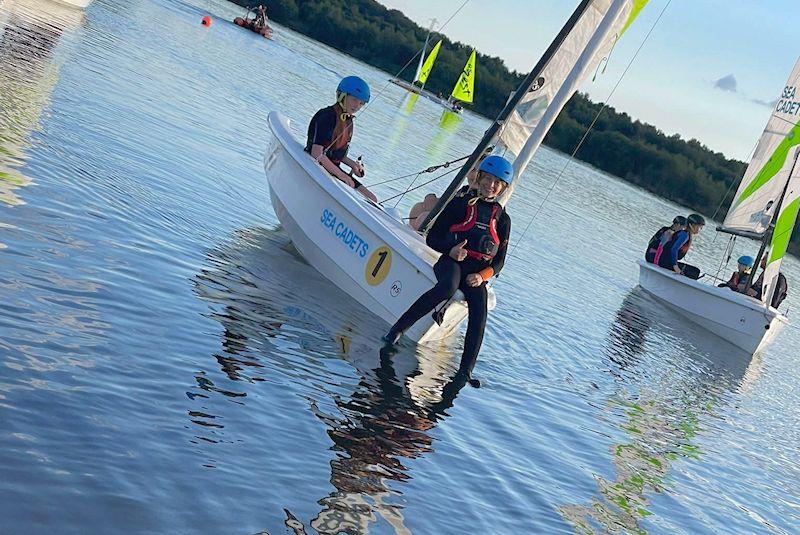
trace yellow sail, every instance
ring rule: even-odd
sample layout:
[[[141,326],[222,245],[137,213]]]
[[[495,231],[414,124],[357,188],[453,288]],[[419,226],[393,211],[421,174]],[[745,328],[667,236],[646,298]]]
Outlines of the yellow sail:
[[[425,84],[435,61],[439,52],[442,41],[441,39],[434,47],[426,59],[421,69],[416,81],[420,82],[423,86]]]
[[[462,102],[469,103],[473,102],[475,68],[476,54],[475,50],[473,50],[452,92],[452,97],[457,100]]]

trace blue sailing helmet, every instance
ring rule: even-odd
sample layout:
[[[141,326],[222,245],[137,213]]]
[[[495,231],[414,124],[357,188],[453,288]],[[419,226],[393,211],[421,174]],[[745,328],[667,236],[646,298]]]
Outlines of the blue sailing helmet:
[[[368,85],[362,78],[355,76],[347,76],[341,80],[337,88],[337,94],[345,94],[350,95],[366,103],[370,101],[370,90]]]
[[[511,163],[506,159],[498,155],[490,155],[483,160],[478,169],[480,171],[488,173],[509,185],[512,183],[514,174],[513,167]]]
[[[754,264],[754,260],[753,257],[747,255],[739,256],[738,263],[746,266],[747,267],[752,268]]]

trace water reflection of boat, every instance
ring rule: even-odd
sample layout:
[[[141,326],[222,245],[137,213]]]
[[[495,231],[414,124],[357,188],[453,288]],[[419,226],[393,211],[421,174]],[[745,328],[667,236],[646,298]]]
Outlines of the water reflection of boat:
[[[208,315],[222,325],[222,348],[213,356],[230,381],[258,382],[276,373],[295,375],[301,380],[316,382],[315,391],[325,390],[330,373],[323,362],[341,358],[355,367],[359,379],[350,394],[343,394],[340,384],[319,403],[310,398],[310,409],[325,426],[335,457],[331,462],[331,482],[336,490],[318,501],[323,508],[309,524],[319,533],[365,533],[378,514],[400,533],[407,532],[392,483],[401,483],[409,479],[407,461],[430,452],[433,439],[429,433],[453,403],[464,383],[445,381],[452,373],[450,351],[435,353],[426,348],[415,354],[406,350],[390,357],[379,353],[373,340],[382,327],[365,311],[359,311],[334,288],[330,287],[312,268],[287,252],[288,239],[281,232],[253,229],[238,232],[232,241],[208,253],[206,265],[195,279],[195,291],[212,309]],[[231,398],[244,397],[245,392],[214,384],[207,374],[199,373],[196,379],[199,393],[191,393],[190,398],[215,392]],[[190,412],[191,421],[213,434],[223,426],[214,415],[195,410]]]
[[[337,399],[336,405],[340,415],[330,415],[317,412],[318,417],[328,426],[328,434],[333,441],[337,457],[331,461],[331,482],[337,490],[319,501],[324,509],[309,523],[319,534],[368,533],[370,524],[376,521],[375,512],[396,529],[396,533],[412,533],[404,526],[401,504],[394,501],[401,493],[391,487],[392,483],[400,483],[410,479],[405,462],[431,452],[433,440],[429,433],[452,405],[464,382],[443,383],[439,400],[434,403],[419,403],[407,383],[413,374],[405,378],[396,374],[391,358],[386,357],[370,374],[365,375],[348,400]]]
[[[747,363],[750,359],[750,354],[741,348],[712,336],[701,328],[685,322],[679,313],[663,308],[658,300],[640,287],[636,287],[625,296],[610,328],[605,352],[616,365],[623,368],[638,361],[638,357],[648,352],[661,352],[660,346],[668,346],[687,355],[702,356],[706,358],[728,358],[729,363],[720,362],[722,366],[731,367],[738,363]]]
[[[215,356],[228,377],[234,380],[253,380],[248,371],[257,372],[266,351],[269,358],[276,358],[270,350],[292,344],[319,357],[335,357],[344,359],[360,372],[368,373],[380,364],[375,338],[383,329],[383,325],[367,311],[347,300],[338,290],[331,288],[317,272],[294,253],[288,238],[283,232],[263,229],[240,230],[233,240],[209,253],[207,265],[195,279],[196,294],[213,306],[209,315],[223,326],[223,354]],[[451,347],[430,345],[417,353],[401,352],[395,358],[394,368],[399,376],[408,378],[408,385],[419,404],[437,403],[439,396],[431,393],[450,374],[453,363]]]
[[[638,287],[626,296],[612,323],[604,352],[613,364],[611,371],[617,380],[618,390],[607,401],[607,410],[622,417],[618,427],[629,437],[626,442],[612,445],[610,451],[614,472],[614,480],[595,475],[598,491],[591,503],[566,505],[559,508],[562,518],[584,533],[646,532],[641,522],[655,513],[650,508],[648,495],[664,492],[669,486],[667,479],[672,464],[679,460],[689,463],[698,460],[703,451],[697,435],[705,419],[711,419],[724,393],[738,390],[748,372],[751,361],[750,354],[732,345],[722,346],[699,329],[688,336],[676,333],[686,325],[677,314],[672,314]],[[658,309],[666,313],[659,317]]]
[[[30,134],[37,128],[42,111],[48,105],[52,91],[58,80],[58,66],[53,59],[53,54],[63,33],[77,28],[83,22],[83,13],[64,5],[47,0],[7,0],[0,4],[0,202],[11,205],[23,204],[22,200],[14,191],[31,183],[30,179],[17,170],[23,165]]]

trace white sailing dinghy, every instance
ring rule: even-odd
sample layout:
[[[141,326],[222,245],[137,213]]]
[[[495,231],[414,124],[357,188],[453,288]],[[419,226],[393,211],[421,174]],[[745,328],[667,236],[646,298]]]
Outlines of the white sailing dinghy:
[[[323,275],[390,325],[424,292],[436,283],[432,267],[440,255],[425,244],[424,231],[459,188],[466,175],[489,146],[513,162],[517,178],[522,173],[566,102],[597,63],[602,59],[645,4],[647,0],[583,0],[533,69],[523,81],[446,190],[418,233],[378,205],[372,203],[340,181],[330,176],[304,149],[293,133],[286,117],[274,111],[269,114],[268,122],[275,138],[264,157],[273,208],[299,252]],[[441,326],[429,315],[404,334],[418,342],[443,338],[454,332],[466,317],[467,311],[464,301],[457,300],[447,308]],[[490,292],[490,307],[495,299]]]
[[[779,97],[723,223],[717,230],[728,234],[760,240],[761,244],[747,287],[751,286],[761,258],[768,253],[761,300],[731,290],[693,280],[640,260],[640,284],[644,289],[699,325],[748,352],[755,353],[772,341],[788,322],[787,317],[770,305],[776,288],[782,259],[785,254],[797,217],[800,200],[800,168],[797,164],[800,148],[800,58]]]

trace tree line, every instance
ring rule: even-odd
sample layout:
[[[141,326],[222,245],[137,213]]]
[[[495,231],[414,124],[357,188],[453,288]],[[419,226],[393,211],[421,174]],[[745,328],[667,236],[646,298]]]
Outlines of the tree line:
[[[746,167],[745,163],[711,150],[696,139],[684,140],[677,134],[668,136],[656,127],[633,119],[625,113],[606,106],[576,154],[579,159],[655,194],[705,214],[725,214]],[[417,59],[410,61],[422,48],[427,32],[400,12],[386,7],[374,0],[270,0],[267,5],[270,19],[378,68],[393,74],[404,68],[400,76],[411,82]],[[475,80],[475,100],[470,109],[492,119],[498,114],[510,93],[518,87],[525,75],[508,69],[502,59],[477,53],[478,75]],[[545,139],[545,144],[552,148],[571,154],[603,105],[591,101],[585,94],[576,93],[567,104]],[[444,39],[433,74],[425,87],[435,93],[449,94],[473,48],[440,35]],[[800,233],[795,232],[789,249],[794,253],[800,252]],[[257,4],[258,0],[233,0],[243,6]]]

